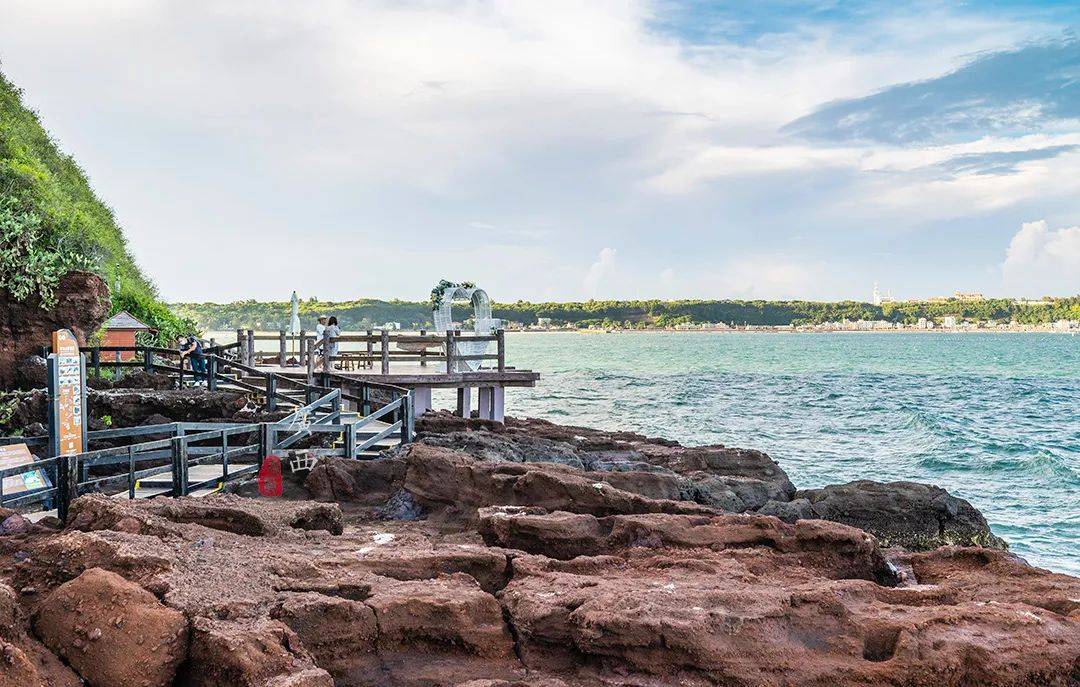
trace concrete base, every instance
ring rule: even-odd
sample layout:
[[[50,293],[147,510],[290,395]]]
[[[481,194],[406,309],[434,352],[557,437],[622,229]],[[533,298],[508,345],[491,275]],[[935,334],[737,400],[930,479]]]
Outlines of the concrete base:
[[[505,389],[502,387],[480,387],[478,390],[478,405],[479,417],[482,419],[488,419],[503,422],[505,415]]]
[[[472,397],[471,388],[467,387],[462,387],[457,389],[457,403],[456,414],[461,417],[468,418],[471,416],[472,406]]]
[[[418,418],[426,412],[432,409],[432,389],[429,387],[415,387],[413,390],[413,417]]]

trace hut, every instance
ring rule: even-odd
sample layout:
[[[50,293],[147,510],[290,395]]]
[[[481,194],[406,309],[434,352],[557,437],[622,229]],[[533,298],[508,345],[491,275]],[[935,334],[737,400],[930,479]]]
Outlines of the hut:
[[[151,327],[138,320],[126,311],[121,310],[114,315],[103,325],[105,330],[102,341],[102,347],[134,347],[138,345],[137,334],[154,331]],[[119,361],[129,361],[135,357],[135,351],[121,351],[117,353]]]

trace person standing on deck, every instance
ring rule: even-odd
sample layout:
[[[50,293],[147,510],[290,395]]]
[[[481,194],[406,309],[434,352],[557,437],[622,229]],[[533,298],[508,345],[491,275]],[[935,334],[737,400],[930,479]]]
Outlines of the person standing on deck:
[[[320,348],[323,344],[324,334],[327,327],[328,317],[324,315],[318,317],[317,320],[314,349],[318,351],[322,350]],[[315,362],[315,369],[321,369],[321,363],[322,357],[321,352],[317,354]],[[309,356],[311,353],[309,350]]]
[[[181,336],[177,337],[178,348],[180,355],[180,367],[183,367],[184,358],[189,358],[195,384],[199,385],[206,384],[206,377],[207,367],[201,341],[193,335]]]
[[[334,338],[341,336],[341,330],[338,324],[338,319],[334,316],[328,317],[327,326],[323,336],[330,337],[331,341],[329,342],[330,348],[330,356],[336,356],[339,352],[339,344]],[[334,364],[333,367],[340,369],[340,364]]]

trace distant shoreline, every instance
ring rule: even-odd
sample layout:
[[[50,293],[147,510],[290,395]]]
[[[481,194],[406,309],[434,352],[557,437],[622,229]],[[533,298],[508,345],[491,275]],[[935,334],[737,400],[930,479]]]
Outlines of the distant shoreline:
[[[922,329],[911,328],[899,329],[882,329],[864,330],[832,328],[828,329],[798,329],[775,327],[756,327],[751,329],[618,329],[604,330],[570,329],[506,329],[507,334],[536,333],[548,334],[554,333],[601,334],[626,333],[638,334],[659,333],[692,334],[752,334],[756,333],[787,334],[930,334],[1052,334],[1076,335],[1080,330],[1057,330],[1050,327],[1026,329],[992,329],[988,328]]]

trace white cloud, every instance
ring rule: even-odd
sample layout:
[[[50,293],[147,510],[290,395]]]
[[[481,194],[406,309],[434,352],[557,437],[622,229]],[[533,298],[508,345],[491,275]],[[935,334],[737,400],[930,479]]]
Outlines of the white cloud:
[[[1080,295],[1080,225],[1050,231],[1045,220],[1023,223],[1021,228],[1013,237],[1008,247],[1002,269],[1005,286],[1012,293],[1034,296],[1051,295]]]
[[[449,260],[501,298],[686,295],[826,295],[814,256],[748,257],[776,249],[774,230],[793,214],[810,241],[888,211],[893,225],[923,216],[991,210],[1044,193],[1066,194],[1075,184],[1063,159],[1030,164],[1008,180],[983,177],[941,182],[918,175],[920,167],[978,148],[815,147],[786,141],[777,128],[830,100],[857,97],[894,83],[936,77],[978,51],[1004,48],[1049,28],[1036,22],[950,11],[942,5],[867,13],[853,26],[809,22],[742,42],[690,45],[654,29],[662,0],[499,0],[472,2],[366,0],[187,2],[150,1],[0,0],[0,56],[4,68],[117,213],[141,262],[172,299],[280,297],[283,287],[267,267],[295,262],[297,245],[331,247],[338,268],[325,269],[318,255],[306,256],[297,275],[324,297],[393,296],[424,298],[423,282],[440,278]],[[219,238],[221,251],[243,251],[246,274],[222,282],[213,263],[176,263],[174,245],[193,227]],[[793,200],[794,175],[801,180],[845,175],[845,181]],[[982,148],[1001,151],[1029,141],[982,141]],[[739,260],[729,264],[730,246],[746,232],[755,236],[738,246]],[[733,207],[746,198],[769,197],[768,207]],[[1053,142],[1078,138],[1073,127]],[[707,277],[727,264],[724,278]]]
[[[605,247],[599,253],[596,261],[591,264],[583,280],[583,286],[584,292],[588,298],[597,298],[602,294],[613,298],[614,294],[611,290],[613,286],[612,281],[617,277],[617,267],[616,260],[617,252],[615,248]]]

